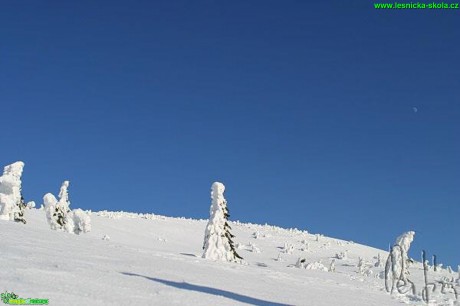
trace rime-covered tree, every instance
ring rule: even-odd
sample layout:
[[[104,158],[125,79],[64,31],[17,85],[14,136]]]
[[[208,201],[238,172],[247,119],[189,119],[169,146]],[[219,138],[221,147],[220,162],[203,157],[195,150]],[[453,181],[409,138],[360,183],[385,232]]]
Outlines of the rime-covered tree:
[[[242,262],[242,257],[236,253],[233,240],[234,236],[230,231],[232,229],[228,223],[229,213],[226,201],[223,194],[225,190],[225,186],[222,183],[216,182],[212,184],[211,193],[211,198],[210,217],[206,228],[203,249],[204,249],[203,258],[233,262]]]
[[[26,206],[21,190],[21,177],[23,172],[24,162],[19,161],[4,167],[3,175],[0,178],[0,219],[26,223],[24,216],[24,211]]]
[[[414,239],[415,233],[414,231],[409,231],[404,233],[397,237],[394,247],[393,246],[395,260],[393,265],[396,265],[395,270],[398,271],[402,271],[402,278],[405,280],[409,273],[408,267],[409,261],[408,253],[410,246]]]
[[[57,206],[58,201],[54,195],[50,193],[47,193],[43,198],[43,202],[48,223],[49,224],[51,229],[55,230],[64,228],[63,227],[63,216],[60,212],[59,208]]]
[[[80,209],[72,210],[70,208],[70,202],[68,189],[70,184],[69,181],[64,181],[61,186],[59,194],[59,202],[53,194],[49,193],[44,196],[44,203],[47,219],[51,229],[57,230],[61,229],[68,232],[77,234],[89,232],[91,229],[91,224],[89,215]]]
[[[70,212],[70,204],[69,193],[68,189],[70,184],[70,182],[66,180],[62,183],[59,194],[59,204],[66,213]]]
[[[24,212],[27,206],[27,205],[24,200],[24,197],[21,195],[20,201],[16,203],[16,205],[14,215],[14,221],[19,222],[26,224],[26,221],[24,217]]]

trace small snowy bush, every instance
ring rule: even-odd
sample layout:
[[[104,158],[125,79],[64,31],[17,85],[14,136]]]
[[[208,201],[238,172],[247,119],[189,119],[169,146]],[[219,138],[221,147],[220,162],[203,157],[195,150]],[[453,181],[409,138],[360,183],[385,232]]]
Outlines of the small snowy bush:
[[[335,270],[335,259],[332,259],[331,263],[330,264],[329,271],[331,272],[335,272],[336,268]]]
[[[347,254],[348,254],[348,250],[345,250],[345,251],[338,253],[335,255],[337,259],[344,260],[348,259]]]
[[[325,272],[329,271],[327,267],[322,264],[321,260],[316,262],[310,263],[308,263],[305,267],[305,269],[310,270],[314,270],[327,271]]]
[[[249,247],[249,251],[250,251],[254,253],[261,253],[260,248],[257,247],[256,244],[255,244],[251,242],[249,242],[248,247]]]
[[[377,260],[377,261],[374,265],[374,267],[378,267],[380,268],[384,266],[384,263],[381,257],[380,253],[378,253]]]
[[[76,209],[71,212],[71,214],[74,225],[74,233],[76,234],[85,233],[91,231],[91,221],[89,216],[87,213],[80,209]]]
[[[28,209],[32,209],[36,207],[36,205],[34,201],[29,201],[31,202],[28,202],[26,206],[27,206]]]
[[[284,242],[283,252],[287,254],[292,254],[294,250],[294,246],[291,244],[287,242],[285,244]]]

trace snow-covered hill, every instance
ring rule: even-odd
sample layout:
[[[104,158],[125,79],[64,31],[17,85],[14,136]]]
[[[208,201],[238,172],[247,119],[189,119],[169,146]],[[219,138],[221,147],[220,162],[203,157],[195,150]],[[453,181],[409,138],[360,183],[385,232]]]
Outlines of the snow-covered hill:
[[[246,261],[246,265],[206,260],[201,258],[204,232],[207,221],[134,214],[106,212],[92,213],[92,231],[86,234],[77,235],[50,230],[44,210],[32,209],[26,211],[27,225],[0,219],[0,292],[12,291],[22,298],[48,298],[50,305],[235,305],[239,304],[272,305],[395,305],[403,303],[420,304],[424,303],[416,296],[390,295],[384,290],[384,280],[380,278],[383,267],[374,267],[379,253],[385,262],[388,254],[384,251],[350,242],[311,234],[297,230],[288,230],[266,225],[231,223],[239,253]],[[409,270],[419,292],[423,286],[423,271],[420,264],[414,264]],[[453,294],[441,294],[438,289],[433,295],[438,304],[455,305]],[[432,280],[445,276],[458,278],[457,273],[451,275],[445,270],[441,272],[430,271]],[[335,258],[335,272],[320,270],[323,266],[328,269],[333,258]],[[360,273],[358,267],[359,257],[363,258],[365,264]],[[305,262],[299,264],[307,268],[295,268],[299,258],[304,258]],[[336,258],[339,254],[347,254],[343,259]]]

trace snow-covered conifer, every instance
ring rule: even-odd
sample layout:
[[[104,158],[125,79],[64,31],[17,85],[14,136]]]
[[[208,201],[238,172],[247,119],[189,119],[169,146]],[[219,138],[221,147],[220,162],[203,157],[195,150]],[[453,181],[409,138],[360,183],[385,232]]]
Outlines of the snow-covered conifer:
[[[395,244],[400,246],[403,252],[407,255],[410,248],[410,246],[414,239],[415,233],[414,231],[410,231],[406,232],[397,237]]]
[[[261,253],[260,248],[257,247],[254,243],[250,242],[249,243],[250,251],[254,253]]]
[[[310,270],[314,270],[329,271],[329,269],[325,266],[324,265],[321,260],[318,261],[306,264],[305,267],[305,269]]]
[[[399,271],[403,269],[402,273],[402,277],[405,279],[408,274],[409,276],[409,269],[408,271],[409,261],[408,253],[411,244],[414,238],[415,232],[413,231],[409,231],[404,233],[397,237],[395,244],[398,247],[393,247],[394,256],[395,256],[396,261],[392,264],[396,265],[393,270],[395,271]]]
[[[335,259],[332,259],[331,263],[330,264],[329,271],[331,272],[335,272],[336,268],[335,270]]]
[[[380,253],[378,253],[377,260],[377,261],[374,265],[374,267],[383,267],[384,265],[384,263],[381,257]]]
[[[339,253],[336,253],[336,258],[341,260],[345,260],[348,259],[348,250],[346,250]]]
[[[89,215],[81,209],[76,209],[72,211],[71,211],[70,215],[72,216],[74,225],[74,233],[76,234],[85,233],[91,231],[91,221]]]
[[[362,275],[364,274],[365,264],[364,259],[361,257],[359,257],[358,263],[357,268],[358,266],[358,273]]]
[[[78,209],[71,211],[70,206],[70,202],[68,189],[70,184],[69,181],[64,181],[60,189],[58,201],[53,194],[49,193],[44,196],[44,202],[47,219],[50,226],[53,230],[61,229],[67,232],[77,234],[89,232],[91,229],[91,223],[89,215],[82,210]]]
[[[50,226],[50,228],[54,230],[61,229],[63,225],[63,220],[62,222],[63,217],[61,212],[59,211],[57,207],[56,207],[58,202],[54,195],[50,193],[47,193],[43,198],[43,204],[45,211],[48,223]]]
[[[294,250],[294,246],[291,243],[285,242],[283,248],[283,252],[287,254],[292,254]]]
[[[203,250],[204,248],[203,258],[234,262],[242,262],[242,257],[236,252],[232,238],[235,236],[230,233],[231,228],[228,222],[229,214],[226,201],[223,194],[225,190],[225,186],[222,183],[216,182],[212,184],[211,193],[211,197],[212,201],[210,209],[210,217],[206,229]]]
[[[66,180],[62,183],[59,194],[59,204],[63,209],[63,210],[67,212],[67,213],[70,212],[70,204],[68,188],[69,188],[70,182]]]
[[[26,223],[24,216],[24,212],[26,205],[21,190],[21,178],[24,166],[23,162],[19,161],[4,167],[3,175],[0,178],[0,219]]]

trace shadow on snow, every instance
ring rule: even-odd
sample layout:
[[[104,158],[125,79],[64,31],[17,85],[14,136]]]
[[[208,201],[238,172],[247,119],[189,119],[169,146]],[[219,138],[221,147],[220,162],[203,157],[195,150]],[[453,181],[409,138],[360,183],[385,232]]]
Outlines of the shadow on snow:
[[[239,302],[255,305],[285,306],[289,304],[284,304],[273,302],[263,300],[223,290],[204,286],[196,285],[184,282],[177,282],[156,278],[146,276],[133,273],[123,272],[119,273],[129,276],[135,276],[140,277],[166,285],[177,288],[186,290],[195,291],[218,296],[222,296]]]

